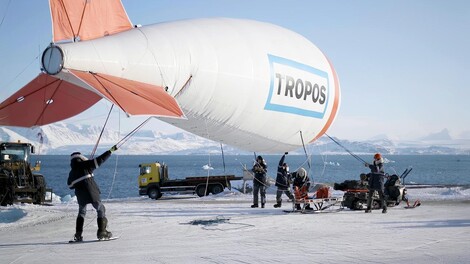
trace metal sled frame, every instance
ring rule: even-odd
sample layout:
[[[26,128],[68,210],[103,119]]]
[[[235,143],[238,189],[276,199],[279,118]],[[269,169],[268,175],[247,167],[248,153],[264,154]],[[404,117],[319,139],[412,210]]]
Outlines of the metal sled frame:
[[[305,199],[297,200],[293,199],[293,211],[295,211],[295,204],[298,203],[303,203],[302,209],[301,212],[304,213],[308,213],[333,212],[342,210],[343,208],[342,201],[343,203],[343,197],[331,197],[329,198],[310,198],[306,200]],[[307,204],[310,204],[311,208],[313,208],[313,210],[306,210],[305,208]]]

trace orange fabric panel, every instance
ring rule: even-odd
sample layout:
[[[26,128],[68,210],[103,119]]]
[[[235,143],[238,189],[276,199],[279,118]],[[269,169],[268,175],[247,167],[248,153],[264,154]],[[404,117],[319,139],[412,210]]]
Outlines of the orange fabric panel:
[[[77,36],[82,40],[88,40],[110,35],[130,29],[133,27],[120,0],[50,0],[50,7],[53,26],[53,42],[57,42],[65,40],[72,40]]]
[[[78,114],[89,108],[102,98],[95,93],[70,83],[61,80],[49,75],[41,73],[40,75],[0,104],[0,125],[9,126],[29,127],[45,125],[69,118]]]
[[[294,186],[294,190],[295,202],[305,202],[307,199],[308,201],[308,190],[307,186],[303,186],[299,188],[298,186]]]
[[[110,101],[118,106],[127,113],[133,115],[149,115],[171,117],[182,117],[184,116],[182,111],[175,99],[167,93],[162,87],[125,79],[105,74],[95,74],[74,70],[69,71],[94,88]]]
[[[329,198],[330,196],[329,187],[326,186],[324,187],[319,188],[316,192],[316,197],[317,199],[322,198]]]
[[[334,85],[335,89],[335,96],[333,102],[333,108],[330,116],[322,130],[318,133],[316,137],[309,142],[310,143],[314,142],[316,140],[326,133],[326,132],[331,125],[335,117],[336,117],[339,105],[340,94],[339,83],[338,77],[336,72],[328,58],[327,58],[333,74]]]

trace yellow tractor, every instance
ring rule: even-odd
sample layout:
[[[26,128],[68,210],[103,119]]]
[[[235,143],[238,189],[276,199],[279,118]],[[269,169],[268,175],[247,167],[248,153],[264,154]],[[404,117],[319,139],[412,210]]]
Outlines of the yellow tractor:
[[[46,182],[43,175],[35,172],[40,171],[40,162],[37,162],[34,167],[31,166],[30,161],[31,154],[34,153],[34,146],[29,143],[0,142],[0,205],[3,206],[10,205],[16,202],[27,203],[42,204],[52,201],[52,189],[46,187]],[[45,197],[48,192],[50,196],[50,198]]]

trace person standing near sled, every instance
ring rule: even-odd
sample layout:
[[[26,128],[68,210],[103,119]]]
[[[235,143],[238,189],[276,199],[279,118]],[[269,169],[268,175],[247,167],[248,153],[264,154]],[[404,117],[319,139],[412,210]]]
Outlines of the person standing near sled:
[[[377,191],[379,196],[380,201],[382,210],[382,213],[387,213],[387,205],[384,193],[384,169],[383,167],[384,161],[380,153],[376,153],[372,164],[366,163],[365,162],[365,166],[370,168],[371,172],[369,175],[368,187],[369,189],[367,203],[367,207],[365,211],[367,213],[371,213],[372,198],[375,191]]]
[[[108,159],[112,155],[110,154],[118,149],[116,145],[109,150],[105,152],[101,155],[93,159],[89,160],[79,152],[75,152],[71,154],[71,162],[70,164],[71,168],[67,183],[69,188],[75,190],[75,194],[79,205],[78,215],[76,221],[76,232],[74,236],[74,241],[82,241],[83,239],[82,234],[84,221],[86,214],[86,208],[89,203],[96,209],[98,215],[97,220],[98,227],[97,236],[99,240],[112,238],[112,233],[106,230],[107,224],[107,220],[105,212],[106,210],[104,205],[101,201],[100,194],[100,190],[93,177],[93,171]]]
[[[259,207],[258,202],[259,198],[258,195],[262,196],[261,197],[261,207],[264,208],[266,201],[266,192],[267,170],[267,165],[265,161],[262,157],[263,156],[258,156],[255,161],[253,168],[254,175],[253,184],[253,204],[250,208],[255,208]]]
[[[308,198],[308,191],[311,183],[306,171],[304,168],[299,168],[297,171],[292,174],[293,179],[294,177],[293,184],[295,200],[295,209],[297,210],[301,210],[300,203],[300,202],[304,202],[309,199]],[[305,210],[313,210],[313,208],[311,208],[309,203],[307,203],[305,207]]]
[[[289,189],[290,187],[290,178],[289,169],[287,163],[283,162],[285,161],[285,157],[288,153],[289,152],[285,152],[285,153],[281,158],[279,162],[275,186],[277,187],[276,200],[276,204],[274,204],[274,207],[277,208],[281,207],[282,203],[282,201],[281,197],[284,192],[287,195],[289,199],[293,200],[294,198]]]

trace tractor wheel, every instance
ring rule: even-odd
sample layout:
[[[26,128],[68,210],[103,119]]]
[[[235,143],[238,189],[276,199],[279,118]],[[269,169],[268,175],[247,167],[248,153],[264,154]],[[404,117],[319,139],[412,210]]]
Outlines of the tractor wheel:
[[[45,183],[44,176],[42,175],[34,175],[34,177],[36,192],[33,196],[33,204],[40,204],[44,203],[46,193],[45,190]]]

